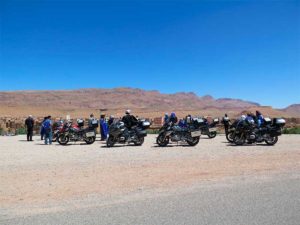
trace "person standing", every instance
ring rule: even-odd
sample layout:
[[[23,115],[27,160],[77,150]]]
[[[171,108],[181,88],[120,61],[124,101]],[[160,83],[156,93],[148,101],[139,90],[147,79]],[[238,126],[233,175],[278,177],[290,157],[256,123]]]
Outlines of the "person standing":
[[[100,117],[100,127],[101,141],[103,141],[107,139],[108,131],[108,127],[107,123],[105,119],[105,115],[103,113]]]
[[[32,115],[29,115],[27,119],[25,120],[25,124],[27,131],[27,141],[32,141],[33,132],[34,122]]]
[[[51,116],[48,116],[46,120],[44,121],[43,125],[45,133],[45,144],[47,145],[49,141],[50,146],[52,143],[52,125]]]
[[[41,124],[40,134],[41,136],[41,140],[44,140],[45,132],[43,125],[44,122],[46,121],[47,117],[44,117],[44,118]]]
[[[108,122],[108,126],[111,126],[109,125],[113,124],[115,117],[114,119],[114,115],[110,115]]]
[[[229,133],[228,132],[230,121],[230,119],[226,113],[222,120],[223,125],[224,123],[225,134]]]
[[[164,116],[164,124],[168,123],[169,119],[169,116],[167,112],[166,112]]]

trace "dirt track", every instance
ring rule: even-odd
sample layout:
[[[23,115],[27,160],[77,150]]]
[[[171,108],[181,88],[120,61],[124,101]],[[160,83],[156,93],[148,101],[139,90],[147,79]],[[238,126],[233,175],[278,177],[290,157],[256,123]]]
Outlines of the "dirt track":
[[[34,142],[26,142],[24,136],[10,137],[0,137],[0,150],[1,154],[0,165],[0,209],[3,216],[44,212],[56,210],[65,210],[72,207],[78,208],[94,204],[90,199],[103,198],[110,198],[143,192],[163,192],[178,188],[187,188],[202,182],[216,181],[234,177],[257,177],[272,174],[300,171],[300,136],[294,135],[282,136],[276,146],[256,145],[238,147],[228,145],[224,136],[219,136],[214,139],[202,138],[198,146],[194,147],[175,145],[171,147],[162,148],[155,146],[155,135],[149,135],[142,147],[128,146],[123,146],[107,149],[104,144],[98,141],[92,145],[83,145],[77,144],[66,146],[55,144],[46,147],[36,136]]]

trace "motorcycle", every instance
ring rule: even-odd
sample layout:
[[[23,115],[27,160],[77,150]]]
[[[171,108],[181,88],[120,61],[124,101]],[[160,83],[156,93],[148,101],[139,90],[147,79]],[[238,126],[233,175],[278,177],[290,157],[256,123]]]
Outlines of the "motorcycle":
[[[227,138],[228,142],[233,143],[234,141],[234,136],[236,127],[239,121],[240,120],[236,120],[232,123],[229,122],[229,128],[225,135],[226,135],[226,140]]]
[[[177,125],[176,125],[172,122],[165,123],[159,130],[159,134],[156,141],[159,146],[164,147],[168,145],[170,141],[172,142],[176,142],[183,141],[187,143],[191,146],[194,146],[198,144],[200,140],[201,132],[200,125],[204,125],[204,121],[201,119],[194,118],[191,122],[187,123],[186,127],[181,127]]]
[[[98,126],[98,122],[96,119],[91,122],[91,126],[84,128],[84,121],[80,119],[78,120],[77,121],[77,125],[73,125],[71,122],[65,124],[62,132],[58,135],[58,140],[57,138],[58,143],[62,145],[66,145],[69,141],[75,141],[73,142],[80,141],[85,141],[87,145],[88,144],[92,144],[95,142],[96,138],[96,134],[95,130]]]
[[[208,123],[208,122],[205,118],[204,120],[204,124],[205,125],[201,126],[201,134],[206,135],[210,138],[215,138],[217,134],[217,130],[216,125],[219,124],[219,120],[220,119],[217,118],[213,119],[212,123]]]
[[[64,125],[63,121],[60,121],[56,122],[53,126],[53,133],[52,142],[56,142],[60,133],[62,133],[64,130]]]
[[[248,144],[259,143],[265,142],[268,145],[272,145],[276,144],[278,140],[278,136],[282,135],[282,130],[285,124],[285,120],[281,118],[274,118],[273,121],[269,118],[265,118],[264,121],[263,125],[261,127],[257,127],[254,122],[255,121],[251,122],[243,121],[239,122],[235,130],[233,138],[233,142],[237,145],[242,145],[247,141]]]
[[[134,126],[130,129],[128,129],[122,121],[117,121],[113,123],[109,126],[109,132],[108,137],[106,143],[107,147],[112,147],[117,143],[125,144],[126,143],[132,143],[137,146],[141,146],[144,142],[144,137],[148,136],[146,131],[150,126],[150,122],[145,120],[138,120],[136,126]]]

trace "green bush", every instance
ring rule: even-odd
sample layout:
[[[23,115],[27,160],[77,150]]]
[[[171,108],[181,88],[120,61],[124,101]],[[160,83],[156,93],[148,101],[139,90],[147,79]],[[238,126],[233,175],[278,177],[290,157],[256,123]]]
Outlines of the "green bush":
[[[159,130],[160,129],[148,129],[147,132],[147,134],[158,134]]]
[[[26,128],[18,128],[16,131],[16,135],[22,135],[27,133],[26,130]]]
[[[297,127],[293,128],[284,128],[283,130],[283,134],[300,134],[300,127]]]

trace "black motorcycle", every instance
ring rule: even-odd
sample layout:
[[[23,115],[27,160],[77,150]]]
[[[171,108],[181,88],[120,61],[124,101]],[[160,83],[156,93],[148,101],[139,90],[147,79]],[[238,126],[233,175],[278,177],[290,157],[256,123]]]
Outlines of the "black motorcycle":
[[[198,144],[200,140],[201,132],[200,126],[204,125],[203,121],[198,121],[198,119],[193,119],[189,124],[188,122],[186,127],[181,127],[171,122],[167,123],[166,123],[160,128],[159,133],[159,134],[156,141],[159,146],[164,147],[168,145],[170,141],[173,142],[178,142],[182,141],[187,143],[191,146],[194,146]]]
[[[124,122],[120,121],[117,121],[113,123],[109,126],[109,134],[106,143],[107,147],[112,147],[117,143],[125,144],[128,143],[132,143],[137,146],[141,146],[144,142],[144,137],[148,136],[146,131],[150,126],[150,122],[145,120],[139,120],[136,125],[129,129],[125,126]]]
[[[201,134],[206,135],[210,138],[215,138],[217,134],[217,130],[216,125],[219,124],[219,120],[220,119],[216,118],[210,123],[205,119],[203,119],[204,122],[202,126],[201,127]]]
[[[234,142],[234,138],[235,130],[237,125],[240,120],[236,120],[232,123],[228,122],[229,124],[229,128],[227,132],[225,133],[226,137],[226,138],[228,141],[228,142],[232,143]]]
[[[91,126],[84,128],[84,121],[82,120],[77,120],[77,125],[72,125],[72,123],[65,123],[63,129],[60,133],[57,139],[58,143],[62,145],[66,145],[69,141],[75,141],[73,142],[81,141],[85,141],[87,145],[88,144],[92,144],[95,142],[96,138],[96,134],[95,130],[98,126],[98,122],[96,119],[91,122]]]
[[[268,145],[272,145],[276,144],[278,140],[278,136],[282,135],[282,130],[285,124],[285,120],[280,118],[274,118],[273,121],[269,118],[265,118],[264,121],[263,126],[259,127],[253,122],[244,121],[240,121],[237,125],[234,132],[233,138],[233,142],[237,145],[242,145],[246,142],[249,144],[266,142],[265,143]]]

